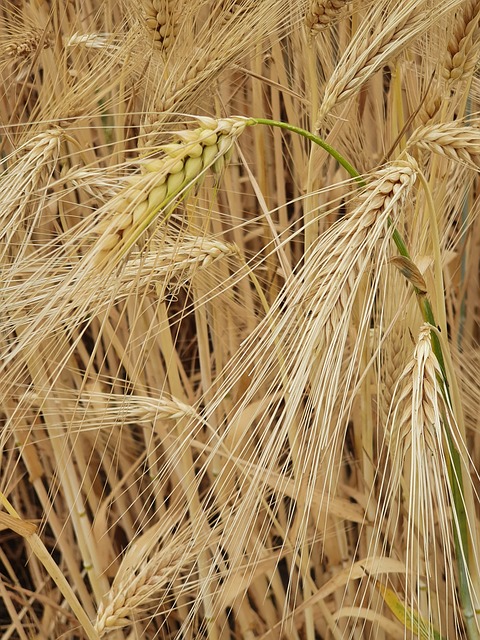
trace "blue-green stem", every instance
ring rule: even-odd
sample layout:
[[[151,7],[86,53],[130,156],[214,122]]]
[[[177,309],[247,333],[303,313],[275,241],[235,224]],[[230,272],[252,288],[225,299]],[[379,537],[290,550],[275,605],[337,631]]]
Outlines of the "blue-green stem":
[[[298,134],[302,136],[321,147],[335,159],[361,186],[366,186],[366,184],[360,175],[350,163],[338,152],[321,138],[301,128],[291,125],[287,123],[268,119],[258,118],[251,118],[252,122],[256,124],[261,124],[278,127]]]

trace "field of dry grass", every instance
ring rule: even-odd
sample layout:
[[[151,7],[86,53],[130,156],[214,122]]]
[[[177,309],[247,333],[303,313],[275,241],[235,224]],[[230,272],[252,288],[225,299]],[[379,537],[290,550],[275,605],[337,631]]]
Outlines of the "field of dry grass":
[[[4,640],[323,640],[480,639],[480,277],[480,76],[480,0],[1,0],[0,5],[0,447],[0,637]]]

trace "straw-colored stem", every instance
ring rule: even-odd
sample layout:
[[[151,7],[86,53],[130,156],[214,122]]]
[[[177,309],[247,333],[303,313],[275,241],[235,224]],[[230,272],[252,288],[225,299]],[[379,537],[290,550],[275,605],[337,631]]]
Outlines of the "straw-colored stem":
[[[73,611],[85,632],[90,640],[98,640],[98,636],[94,629],[92,624],[62,572],[46,549],[42,541],[36,533],[36,527],[31,528],[26,526],[19,528],[19,533],[24,529],[22,534],[29,545],[32,551],[55,583]],[[0,492],[0,501],[12,518],[11,527],[15,526],[15,521],[18,521],[19,525],[24,523],[19,516],[4,494]]]

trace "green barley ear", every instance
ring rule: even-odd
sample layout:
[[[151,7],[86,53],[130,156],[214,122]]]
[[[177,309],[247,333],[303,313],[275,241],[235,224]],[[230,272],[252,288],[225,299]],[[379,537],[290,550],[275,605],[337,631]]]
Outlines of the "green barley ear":
[[[95,231],[99,237],[94,247],[94,259],[97,264],[111,263],[122,256],[138,241],[142,234],[155,220],[163,215],[162,221],[166,220],[177,203],[186,196],[189,190],[200,185],[209,169],[219,174],[229,159],[235,142],[247,125],[252,124],[250,119],[242,117],[234,117],[219,119],[207,117],[198,117],[199,126],[194,130],[177,131],[172,142],[159,147],[162,157],[140,160],[141,173],[126,178],[126,186],[105,209],[106,218],[97,225]]]

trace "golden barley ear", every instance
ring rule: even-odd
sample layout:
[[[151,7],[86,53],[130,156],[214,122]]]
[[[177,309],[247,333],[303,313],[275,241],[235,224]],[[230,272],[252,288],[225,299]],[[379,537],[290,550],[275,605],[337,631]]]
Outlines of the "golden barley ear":
[[[472,121],[471,126],[464,126],[456,122],[427,125],[414,131],[409,139],[408,144],[410,148],[417,147],[464,164],[478,171],[480,164],[480,131],[475,121]]]
[[[174,2],[171,0],[143,0],[145,26],[153,42],[153,46],[163,53],[168,53],[174,44],[175,40],[179,34],[182,23],[181,20],[184,9],[182,0]]]
[[[447,52],[444,63],[443,75],[449,87],[455,82],[461,81],[467,78],[475,69],[480,43],[480,6],[477,0],[468,0],[455,15],[453,25],[453,32],[447,46]]]
[[[392,475],[386,484],[385,495],[387,501],[401,495],[415,507],[406,516],[406,522],[401,522],[405,516],[399,513],[387,515],[389,530],[393,533],[398,526],[405,527],[407,538],[407,547],[405,551],[406,570],[410,578],[405,585],[405,602],[422,616],[430,627],[439,627],[443,616],[438,604],[429,604],[426,595],[435,583],[448,593],[454,588],[454,577],[451,568],[453,560],[450,546],[446,547],[440,566],[431,552],[430,541],[435,538],[437,530],[441,530],[441,539],[453,542],[449,519],[449,507],[452,497],[449,482],[449,454],[445,451],[444,422],[450,411],[444,399],[439,381],[441,377],[439,365],[432,349],[430,325],[423,325],[420,330],[412,358],[398,377],[387,423],[388,448],[392,466]]]
[[[349,0],[311,0],[309,8],[305,17],[306,27],[313,33],[321,31],[327,28],[337,20],[342,17],[343,11],[348,4]]]

